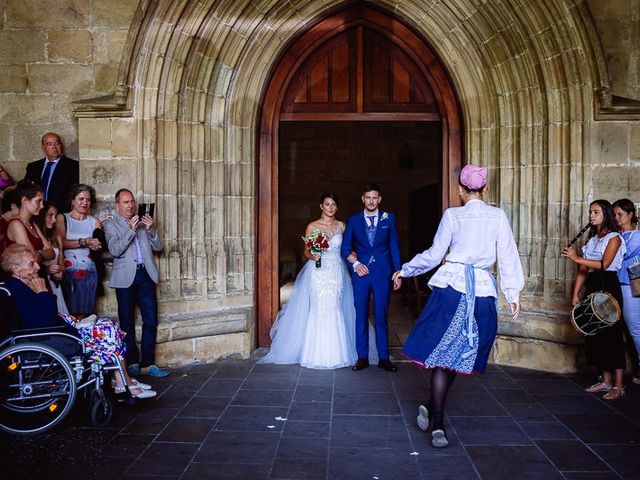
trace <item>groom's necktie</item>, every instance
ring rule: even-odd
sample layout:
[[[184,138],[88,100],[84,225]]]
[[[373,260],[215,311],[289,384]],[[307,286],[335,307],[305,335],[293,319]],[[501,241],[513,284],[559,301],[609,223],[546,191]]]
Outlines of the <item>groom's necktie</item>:
[[[373,246],[376,231],[375,226],[375,215],[371,216],[367,216],[368,222],[369,220],[370,225],[367,226],[367,234],[368,240],[371,246]]]
[[[49,199],[48,198],[48,192],[49,182],[51,174],[51,170],[54,163],[53,161],[49,161],[45,158],[46,165],[41,178],[41,183],[43,190],[44,188],[45,196],[45,200]]]

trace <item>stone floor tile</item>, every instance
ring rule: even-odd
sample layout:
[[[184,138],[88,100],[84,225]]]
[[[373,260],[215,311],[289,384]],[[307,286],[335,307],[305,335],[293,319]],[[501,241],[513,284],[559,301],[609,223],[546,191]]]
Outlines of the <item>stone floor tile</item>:
[[[503,408],[515,421],[541,421],[552,422],[557,420],[543,405],[536,401],[532,403],[530,404],[524,404],[508,405]]]
[[[139,414],[123,431],[124,433],[139,434],[157,434],[176,416],[179,411],[179,408],[165,408],[161,407],[159,408],[147,409]]]
[[[324,403],[314,402],[292,402],[288,415],[288,420],[293,421],[304,421],[329,422],[331,418],[332,404],[328,402]]]
[[[212,431],[199,449],[193,461],[200,463],[229,464],[241,464],[245,465],[262,464],[271,465],[274,459],[280,436],[274,432],[246,432]]]
[[[613,472],[592,472],[579,471],[575,472],[562,472],[566,480],[618,480],[622,477]]]
[[[211,396],[232,397],[239,389],[242,383],[242,379],[230,379],[213,377],[204,384],[198,392],[198,396]]]
[[[301,370],[298,382],[298,385],[305,385],[328,386],[333,387],[334,379],[334,370],[321,370],[307,369],[303,368]]]
[[[295,392],[294,401],[301,402],[331,402],[333,398],[333,390],[332,386],[318,385],[301,385],[299,384]]]
[[[243,406],[230,406],[225,411],[215,428],[219,430],[246,431],[254,431],[259,432],[272,431],[277,432],[282,430],[283,426],[283,422],[275,417],[286,418],[288,409],[285,407],[273,407],[253,406],[249,407]]]
[[[505,388],[490,389],[490,393],[494,396],[501,406],[517,404],[527,404],[531,403],[533,399],[531,395],[527,393],[524,389],[519,388],[503,389]]]
[[[444,454],[435,456],[422,456],[418,458],[420,468],[425,479],[444,479],[467,480],[476,480],[480,478],[474,466],[467,454],[447,455]]]
[[[199,445],[192,443],[168,443],[154,442],[148,447],[126,472],[127,475],[180,475],[184,470],[198,449]]]
[[[334,479],[365,480],[370,480],[374,478],[387,479],[417,480],[422,478],[418,461],[415,456],[411,454],[410,450],[400,449],[395,447],[389,448],[374,447],[370,448],[364,448],[355,446],[334,448],[332,443],[329,460],[329,478]]]
[[[554,394],[534,394],[534,398],[553,414],[560,414],[564,413],[573,414],[580,414],[589,415],[595,413],[611,413],[611,408],[596,396],[582,392],[576,395]]]
[[[628,421],[622,416],[618,414],[591,414],[587,416],[580,414],[557,414],[557,418],[578,436],[584,443],[591,444],[625,444],[640,443],[640,427]]]
[[[640,445],[636,444],[630,444],[626,445],[590,445],[591,449],[618,474],[623,478],[627,479],[636,478],[640,478]]]
[[[332,420],[331,437],[331,447],[347,447],[356,446],[361,447],[410,448],[409,438],[402,417],[398,416],[368,416],[334,415]]]
[[[563,478],[561,474],[536,446],[470,446],[467,450],[475,466],[483,480],[503,480],[507,479],[530,480],[554,480]]]
[[[281,439],[277,452],[277,456],[281,458],[303,458],[326,459],[329,447],[329,438],[301,438],[287,437]]]
[[[607,472],[611,470],[594,454],[594,452],[581,442],[577,440],[539,440],[535,442],[545,454],[556,466],[560,471],[587,471],[592,472],[603,471]],[[570,455],[566,454],[571,451]]]
[[[185,418],[177,417],[170,422],[158,436],[157,440],[163,442],[192,442],[201,443],[212,429],[217,420],[206,418]]]
[[[473,445],[526,445],[532,443],[530,439],[522,430],[511,418],[495,417],[455,417],[451,416],[450,420],[462,444],[466,446]]]
[[[541,422],[535,421],[526,421],[522,422],[518,422],[519,426],[523,429],[528,436],[534,440],[573,440],[577,438],[565,425],[558,421]]]
[[[493,396],[483,389],[473,389],[463,395],[453,393],[451,391],[448,397],[446,411],[451,416],[508,416],[507,412]]]
[[[400,415],[400,410],[398,401],[393,392],[386,393],[344,392],[336,392],[334,398],[334,414],[369,415]]]
[[[279,456],[275,459],[269,478],[273,479],[292,480],[324,480],[326,477],[327,463],[326,459],[302,458],[283,458]]]
[[[271,465],[256,465],[222,464],[200,463],[191,463],[180,480],[268,480]]]
[[[330,422],[292,421],[288,420],[285,425],[283,435],[285,437],[308,437],[329,438],[331,427]]]
[[[182,408],[178,414],[178,416],[183,417],[208,418],[217,418],[221,416],[231,399],[227,397],[194,397]]]
[[[250,390],[240,389],[232,400],[230,405],[239,406],[288,406],[291,402],[293,391],[289,390]]]

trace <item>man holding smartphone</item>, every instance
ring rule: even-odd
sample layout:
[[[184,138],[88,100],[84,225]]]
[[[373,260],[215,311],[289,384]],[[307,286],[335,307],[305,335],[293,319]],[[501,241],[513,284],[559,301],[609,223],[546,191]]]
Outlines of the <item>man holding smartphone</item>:
[[[159,280],[158,271],[153,258],[153,253],[163,250],[163,242],[156,229],[151,209],[142,217],[136,214],[136,202],[133,193],[127,189],[119,189],[115,196],[117,214],[103,225],[108,246],[113,258],[113,267],[110,279],[110,287],[115,288],[118,305],[118,312],[121,329],[126,333],[125,340],[127,347],[125,357],[130,375],[146,374],[156,377],[164,377],[170,374],[155,365],[155,350],[158,319],[157,310],[156,286]],[[141,346],[139,351],[135,339],[135,310],[136,304],[140,309],[143,324],[142,331]]]

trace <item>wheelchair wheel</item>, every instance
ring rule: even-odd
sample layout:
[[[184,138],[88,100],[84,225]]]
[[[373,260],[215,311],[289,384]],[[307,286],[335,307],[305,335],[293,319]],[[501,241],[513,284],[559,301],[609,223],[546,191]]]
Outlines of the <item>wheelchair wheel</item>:
[[[113,410],[112,403],[104,394],[101,389],[92,394],[91,412],[90,412],[92,424],[97,427],[102,427],[108,424],[112,418]]]
[[[24,343],[11,346],[0,352],[0,429],[13,434],[26,435],[44,432],[52,428],[65,418],[73,406],[76,396],[76,384],[74,372],[67,359],[56,350],[44,344]]]

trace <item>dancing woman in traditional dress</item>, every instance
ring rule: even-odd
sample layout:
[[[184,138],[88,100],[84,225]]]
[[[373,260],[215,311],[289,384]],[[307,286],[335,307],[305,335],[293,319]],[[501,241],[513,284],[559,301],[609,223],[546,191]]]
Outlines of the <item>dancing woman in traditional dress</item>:
[[[418,276],[438,266],[444,257],[445,262],[432,277],[429,284],[433,291],[425,308],[406,342],[402,354],[424,368],[432,369],[430,398],[426,405],[419,405],[418,426],[423,430],[427,430],[432,420],[432,445],[438,449],[449,445],[444,428],[444,411],[446,396],[457,374],[484,373],[497,330],[497,288],[495,278],[491,272],[494,263],[498,260],[502,291],[510,305],[513,319],[517,319],[520,309],[519,294],[524,285],[523,271],[507,216],[503,210],[485,204],[481,199],[487,191],[487,169],[467,164],[460,173],[458,191],[464,206],[446,209],[431,247],[414,258],[393,275],[394,288],[399,289],[403,277]]]

